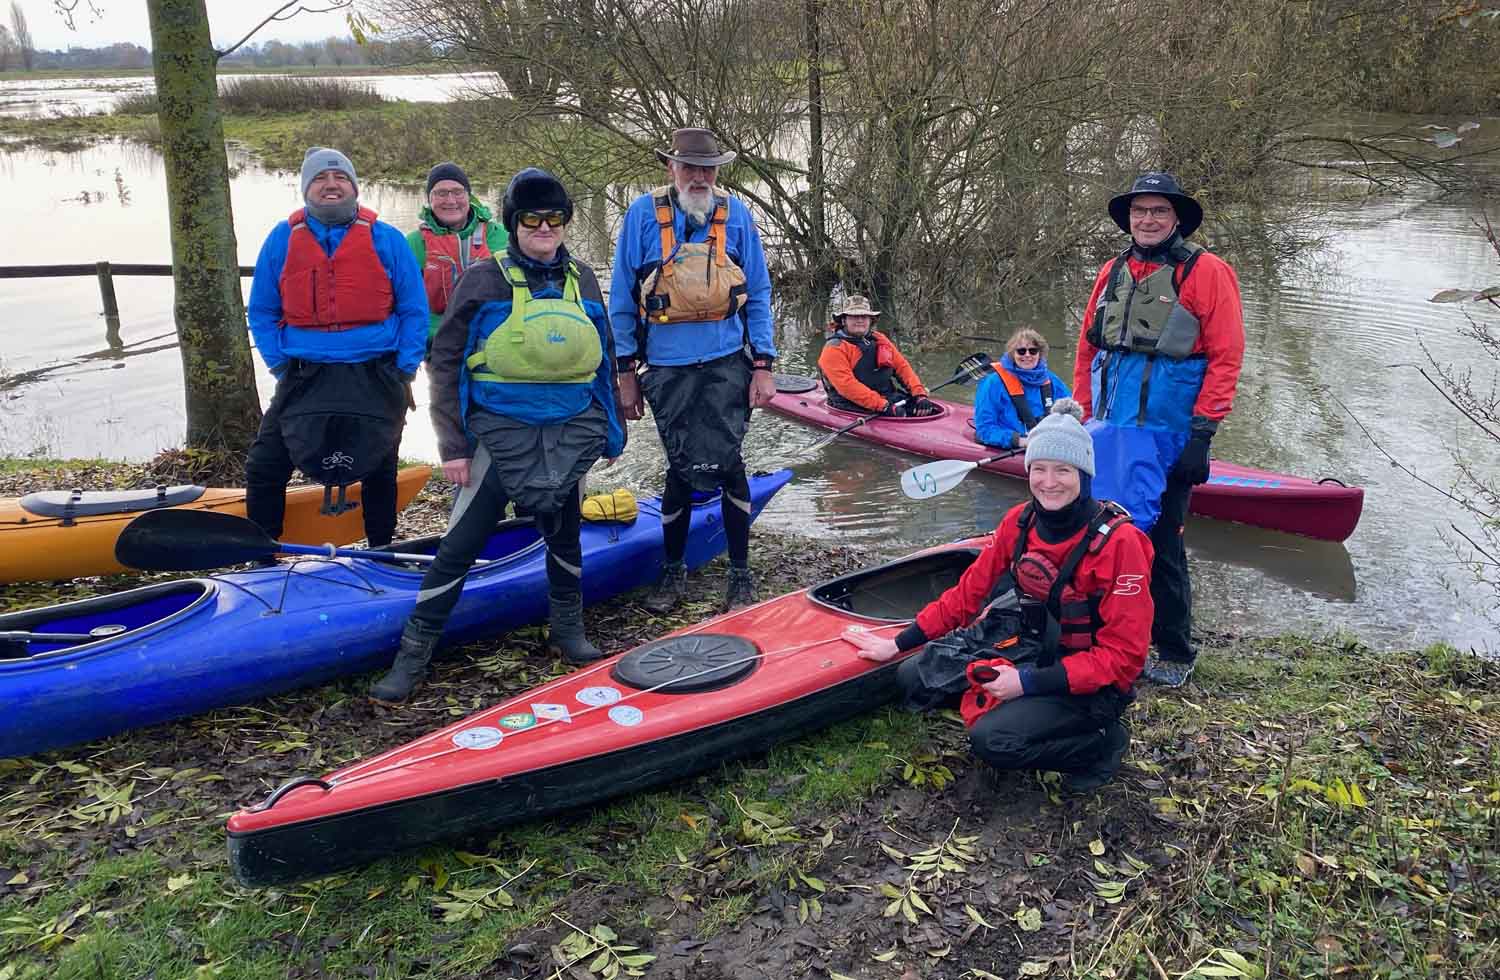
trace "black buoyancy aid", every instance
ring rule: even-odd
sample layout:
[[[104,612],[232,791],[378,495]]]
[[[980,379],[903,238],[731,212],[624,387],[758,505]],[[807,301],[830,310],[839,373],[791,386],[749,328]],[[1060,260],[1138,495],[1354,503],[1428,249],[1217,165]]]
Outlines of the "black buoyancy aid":
[[[1098,610],[1104,594],[1088,595],[1077,590],[1072,582],[1083,559],[1101,550],[1118,527],[1130,521],[1130,514],[1118,504],[1107,500],[1098,502],[1098,508],[1087,524],[1083,535],[1066,557],[1044,600],[1048,621],[1056,623],[1060,634],[1057,645],[1063,653],[1087,649],[1095,644],[1097,631],[1102,625]],[[1028,503],[1018,522],[1019,532],[1011,563],[1015,567],[1025,555],[1034,518],[1034,503]],[[1040,666],[1049,666],[1057,658],[1055,654]]]
[[[887,357],[885,366],[880,365],[882,345],[872,329],[861,338],[853,338],[840,329],[826,344],[852,344],[860,350],[860,356],[851,369],[855,379],[878,394],[889,399],[897,392],[894,377],[894,366]],[[845,397],[837,391],[825,374],[822,379],[829,403],[836,408],[863,412],[868,410]]]
[[[1200,322],[1180,301],[1181,289],[1205,250],[1200,246],[1177,239],[1163,254],[1163,265],[1138,282],[1129,274],[1128,262],[1133,249],[1126,249],[1113,261],[1092,314],[1087,336],[1090,343],[1097,349],[1161,355],[1180,360],[1191,356],[1200,332]]]
[[[1004,385],[1019,419],[1028,431],[1035,427],[1039,420],[1029,404],[1023,383],[1014,373],[1006,369],[998,362],[993,362],[992,366]],[[1044,416],[1049,413],[1054,402],[1053,386],[1050,377],[1039,388]]]

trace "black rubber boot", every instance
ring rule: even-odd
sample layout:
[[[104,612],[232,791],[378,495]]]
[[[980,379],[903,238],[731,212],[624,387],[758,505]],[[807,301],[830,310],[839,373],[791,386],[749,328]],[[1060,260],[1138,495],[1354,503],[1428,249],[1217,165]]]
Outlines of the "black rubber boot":
[[[1107,739],[1103,753],[1095,763],[1086,769],[1064,775],[1062,785],[1065,791],[1076,796],[1094,792],[1111,781],[1119,771],[1130,742],[1129,731],[1119,720],[1112,722],[1107,732]]]
[[[724,602],[721,607],[721,612],[726,612],[752,605],[757,601],[755,584],[753,574],[749,569],[731,566],[728,575]]]
[[[605,656],[585,638],[582,617],[583,602],[579,592],[549,594],[549,630],[548,649],[552,654],[561,656],[566,662],[576,665],[588,664]]]
[[[685,562],[667,563],[664,568],[662,576],[643,603],[647,610],[660,614],[670,612],[681,600],[686,587],[687,573]]]
[[[407,699],[423,677],[441,636],[441,632],[432,632],[412,621],[408,621],[403,631],[399,648],[390,670],[371,687],[368,693],[371,698],[384,702],[399,703]]]

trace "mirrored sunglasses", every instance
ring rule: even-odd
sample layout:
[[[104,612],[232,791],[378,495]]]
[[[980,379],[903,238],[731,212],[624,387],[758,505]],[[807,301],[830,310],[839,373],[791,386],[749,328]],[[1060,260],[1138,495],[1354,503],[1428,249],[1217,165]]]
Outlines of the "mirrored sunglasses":
[[[555,209],[546,211],[521,211],[517,216],[517,221],[519,225],[530,230],[537,229],[545,222],[549,228],[556,228],[566,224],[567,217],[564,211]]]

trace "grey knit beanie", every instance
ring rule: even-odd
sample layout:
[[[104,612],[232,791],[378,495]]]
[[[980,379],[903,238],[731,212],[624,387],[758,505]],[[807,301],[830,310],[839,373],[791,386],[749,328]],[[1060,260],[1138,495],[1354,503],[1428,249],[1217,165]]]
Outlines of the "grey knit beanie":
[[[1054,403],[1049,414],[1028,433],[1024,459],[1027,470],[1036,459],[1068,463],[1090,477],[1095,474],[1095,457],[1092,437],[1082,424],[1083,412],[1081,406],[1071,398],[1063,398]]]
[[[327,170],[337,170],[346,174],[358,190],[358,181],[354,167],[348,157],[336,149],[320,147],[312,147],[307,150],[301,168],[301,193],[306,196],[310,183],[320,173]]]

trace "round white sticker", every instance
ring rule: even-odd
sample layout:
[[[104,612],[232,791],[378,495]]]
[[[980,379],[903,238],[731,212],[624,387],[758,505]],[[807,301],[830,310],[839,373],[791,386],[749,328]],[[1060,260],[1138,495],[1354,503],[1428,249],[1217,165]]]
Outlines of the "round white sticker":
[[[576,695],[577,700],[583,704],[591,706],[599,706],[616,703],[621,700],[622,696],[621,692],[613,687],[603,686],[591,686],[580,690]]]
[[[643,712],[634,706],[626,705],[617,705],[608,711],[609,718],[617,724],[626,727],[633,727],[639,725],[643,720]]]
[[[478,750],[492,748],[500,744],[503,738],[503,734],[499,729],[486,726],[482,726],[463,730],[452,736],[452,742],[457,748]]]

